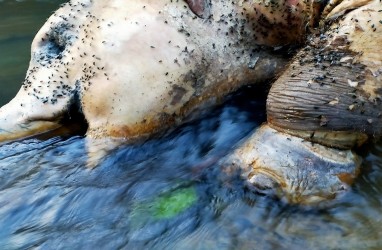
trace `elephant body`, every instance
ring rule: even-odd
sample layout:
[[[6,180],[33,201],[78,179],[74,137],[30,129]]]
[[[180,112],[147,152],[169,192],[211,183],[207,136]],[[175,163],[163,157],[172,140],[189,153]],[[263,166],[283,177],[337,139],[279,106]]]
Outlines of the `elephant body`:
[[[262,0],[229,2],[222,0],[157,1],[147,0],[74,0],[65,4],[48,19],[33,41],[30,65],[22,87],[14,99],[0,109],[0,141],[8,141],[34,135],[59,128],[64,120],[70,120],[73,112],[83,114],[88,126],[86,134],[89,140],[89,155],[98,155],[97,162],[104,155],[98,151],[100,146],[109,149],[122,142],[131,142],[147,137],[176,125],[206,107],[219,103],[224,96],[247,84],[264,84],[277,78],[271,88],[267,102],[268,123],[253,132],[252,136],[242,142],[233,153],[220,161],[222,165],[235,165],[242,169],[250,183],[260,189],[276,189],[281,197],[286,195],[291,202],[310,203],[333,197],[347,188],[359,171],[360,159],[350,150],[370,140],[380,138],[382,62],[380,45],[382,41],[382,10],[380,0],[308,1],[289,0],[275,1]],[[119,142],[107,144],[107,138],[117,138]],[[297,45],[306,46],[297,51]]]

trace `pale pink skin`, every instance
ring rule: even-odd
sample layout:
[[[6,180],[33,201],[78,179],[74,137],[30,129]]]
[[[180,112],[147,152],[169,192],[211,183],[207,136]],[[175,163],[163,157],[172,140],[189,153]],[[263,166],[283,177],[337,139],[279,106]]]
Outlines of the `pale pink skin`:
[[[214,0],[207,11],[209,19],[199,18],[181,1],[170,2],[162,0],[113,0],[97,1],[85,0],[73,1],[62,7],[48,19],[36,36],[32,44],[32,57],[24,85],[12,101],[0,109],[0,141],[11,140],[44,132],[59,127],[62,116],[66,114],[70,105],[75,104],[81,108],[89,125],[88,136],[93,138],[108,137],[117,137],[131,139],[149,135],[180,122],[182,118],[205,103],[210,103],[245,84],[252,83],[260,83],[275,76],[286,63],[286,59],[275,56],[258,49],[258,45],[277,46],[299,41],[304,30],[305,13],[303,16],[305,5],[301,3],[298,8],[290,9],[296,2],[287,2],[279,8],[267,7],[260,1],[233,5],[221,0]],[[292,30],[282,29],[282,25],[287,25]],[[246,23],[241,22],[242,18],[247,19]],[[273,22],[278,24],[269,26]]]
[[[306,28],[310,25],[316,10],[310,6],[311,2],[293,0],[279,1],[279,7],[269,6],[269,1],[244,1],[236,6],[225,0],[212,0],[211,7],[194,11],[203,18],[196,16],[183,1],[147,0],[107,0],[97,1],[85,0],[77,1],[73,0],[51,16],[35,37],[32,46],[32,57],[24,85],[12,101],[0,109],[0,141],[8,141],[45,132],[60,127],[60,121],[73,104],[81,109],[89,126],[87,137],[89,141],[90,166],[94,166],[108,150],[121,142],[121,140],[108,142],[111,137],[129,141],[145,137],[180,123],[187,115],[201,107],[215,104],[225,95],[248,83],[261,84],[279,74],[289,59],[280,57],[273,51],[258,46],[263,45],[271,48],[304,41]],[[288,174],[299,175],[299,159],[283,155],[278,156],[278,160],[289,159],[294,171],[280,171],[281,161],[272,161],[262,149],[267,146],[258,147],[258,143],[274,143],[291,137],[265,126],[258,130],[221,164],[229,163],[234,157],[243,169],[258,167],[279,183],[286,183],[282,192],[288,193],[292,202],[312,202],[322,199],[321,194],[333,187],[333,179],[321,183],[322,190],[304,188],[305,194],[297,198],[293,196],[299,190],[299,186],[290,185]],[[295,138],[290,149],[295,152],[304,152],[313,159],[322,158],[339,163],[351,170],[357,167],[356,157],[349,151],[339,158],[332,157],[334,150],[324,150],[320,147],[311,147]],[[350,5],[335,9],[326,9],[330,17],[361,3],[372,2],[379,5],[379,0],[351,0],[342,2]],[[261,141],[264,135],[273,134],[272,140]],[[303,181],[309,181],[309,172],[304,172]],[[334,187],[343,187],[341,183],[334,182]],[[360,39],[358,50],[364,50]],[[373,91],[373,85],[369,85],[367,91]],[[255,174],[248,179],[256,181]],[[380,66],[370,64],[371,69]],[[249,147],[257,150],[248,151]]]

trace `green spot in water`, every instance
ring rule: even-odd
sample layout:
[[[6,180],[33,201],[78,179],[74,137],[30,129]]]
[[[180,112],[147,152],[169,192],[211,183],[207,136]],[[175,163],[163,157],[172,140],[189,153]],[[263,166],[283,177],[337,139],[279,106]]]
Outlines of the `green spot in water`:
[[[132,204],[131,211],[128,216],[129,218],[129,223],[132,229],[136,229],[141,228],[148,224],[152,223],[156,223],[162,220],[170,219],[174,217],[183,212],[197,203],[197,193],[194,186],[190,184],[183,183],[174,187],[170,190],[165,191],[155,197],[152,197],[145,200],[138,201]]]
[[[153,202],[153,216],[158,219],[170,218],[175,216],[190,207],[196,202],[197,198],[196,192],[193,187],[188,187],[190,188],[185,188],[173,191],[169,193],[163,195],[157,198]]]

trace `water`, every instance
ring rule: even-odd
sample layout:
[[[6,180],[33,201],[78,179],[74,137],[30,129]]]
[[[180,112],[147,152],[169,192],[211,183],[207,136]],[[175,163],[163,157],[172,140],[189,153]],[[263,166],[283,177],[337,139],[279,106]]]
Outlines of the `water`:
[[[231,96],[224,105],[204,114],[201,119],[188,123],[161,137],[155,138],[138,145],[124,145],[111,152],[95,169],[86,169],[85,139],[81,135],[62,138],[57,137],[45,140],[30,139],[0,146],[0,249],[382,249],[382,144],[373,145],[364,153],[365,159],[362,173],[350,192],[328,206],[319,208],[305,208],[288,205],[268,197],[251,193],[236,173],[224,173],[215,162],[228,153],[241,138],[248,134],[265,119],[264,96],[258,88],[247,88]],[[0,1],[0,54],[10,55],[0,57],[0,86],[17,85],[11,78],[22,80],[28,60],[26,55],[33,35],[32,27],[39,27],[60,1],[20,1]],[[4,102],[14,94],[2,92],[0,100]],[[12,58],[20,60],[12,66]],[[2,81],[9,78],[8,84]]]
[[[53,0],[27,0],[23,1],[19,0],[0,0],[0,82],[0,107],[8,102],[17,92],[20,87],[25,75],[28,65],[30,57],[30,47],[32,39],[39,29],[54,10],[58,8],[59,4],[65,1]]]

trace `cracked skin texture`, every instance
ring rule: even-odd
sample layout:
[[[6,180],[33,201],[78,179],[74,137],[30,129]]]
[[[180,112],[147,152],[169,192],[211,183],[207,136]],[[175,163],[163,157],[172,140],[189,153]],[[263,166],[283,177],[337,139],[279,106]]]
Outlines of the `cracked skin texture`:
[[[340,16],[341,20],[332,24],[324,36],[312,38],[306,48],[298,53],[295,59],[280,78],[274,83],[268,98],[267,105],[268,123],[274,128],[299,137],[328,146],[346,149],[361,145],[369,139],[375,140],[381,137],[382,131],[381,109],[382,71],[382,11],[382,7],[379,1],[367,1],[366,5],[359,7],[358,1],[345,16]],[[343,1],[344,6],[349,8],[349,1]],[[336,8],[342,12],[344,8]],[[334,13],[328,16],[336,16]]]
[[[380,138],[382,132],[381,121],[381,104],[380,91],[381,47],[377,44],[382,44],[382,7],[379,1],[354,1],[342,1],[339,8],[327,7],[329,17],[336,16],[334,20],[329,18],[323,20],[324,29],[309,37],[306,47],[299,51],[291,63],[271,87],[267,102],[267,115],[268,123],[264,124],[243,141],[231,155],[221,161],[221,166],[232,167],[238,166],[244,171],[243,175],[257,192],[272,194],[291,203],[311,205],[331,200],[346,192],[360,172],[361,158],[351,149],[362,144],[367,140]]]

